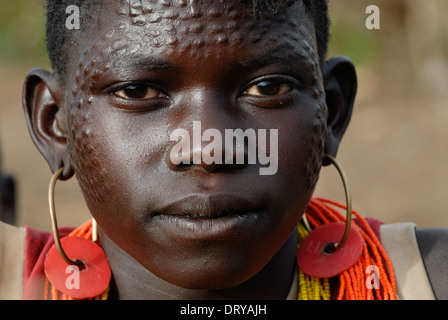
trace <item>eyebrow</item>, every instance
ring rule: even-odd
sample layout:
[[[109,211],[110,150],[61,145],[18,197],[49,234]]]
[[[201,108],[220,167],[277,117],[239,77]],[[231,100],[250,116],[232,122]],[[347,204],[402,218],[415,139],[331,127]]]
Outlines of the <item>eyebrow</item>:
[[[285,51],[280,48],[274,48],[267,52],[255,57],[240,61],[239,64],[243,67],[249,69],[253,69],[261,67],[273,62],[285,61],[289,58],[296,58],[301,61],[299,54],[290,55],[292,54],[285,54]]]
[[[139,54],[136,54],[127,56],[124,61],[120,61],[119,68],[126,69],[134,70],[139,69],[137,70],[143,69],[148,70],[155,69],[169,71],[180,69],[180,66],[176,65],[165,60],[160,58],[144,56]]]
[[[122,71],[127,72],[133,72],[136,70],[150,70],[173,71],[181,70],[182,66],[169,62],[163,58],[152,56],[148,56],[137,53],[126,55],[126,57],[115,66]],[[276,47],[257,56],[244,59],[240,61],[236,61],[236,65],[237,65],[246,69],[253,69],[260,68],[269,64],[281,62],[289,63],[288,60],[293,59],[298,62],[303,61],[303,54],[294,51],[294,53],[289,52],[287,53],[281,48]]]

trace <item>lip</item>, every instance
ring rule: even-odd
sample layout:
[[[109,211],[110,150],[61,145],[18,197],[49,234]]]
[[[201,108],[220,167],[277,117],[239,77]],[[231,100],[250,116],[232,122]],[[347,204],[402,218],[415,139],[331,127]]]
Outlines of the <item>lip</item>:
[[[151,215],[153,222],[156,222],[158,227],[162,228],[164,232],[177,239],[206,240],[223,240],[240,241],[245,238],[256,229],[262,212],[261,205],[239,196],[228,194],[220,194],[216,195],[190,195],[165,205],[154,211]]]

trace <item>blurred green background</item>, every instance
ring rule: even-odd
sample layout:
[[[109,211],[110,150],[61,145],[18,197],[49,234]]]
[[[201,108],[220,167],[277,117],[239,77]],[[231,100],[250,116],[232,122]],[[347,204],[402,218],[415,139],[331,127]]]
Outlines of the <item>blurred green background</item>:
[[[448,171],[446,164],[448,151],[448,0],[331,0],[330,4],[331,34],[329,55],[346,55],[354,61],[358,71],[359,89],[351,124],[341,144],[338,156],[348,175],[352,192],[353,206],[364,215],[376,217],[386,222],[413,221],[422,227],[437,226],[448,227]],[[17,181],[18,203],[18,225],[27,225],[50,230],[46,192],[51,173],[48,166],[31,141],[26,127],[21,104],[21,88],[27,70],[36,66],[49,68],[44,41],[44,0],[0,0],[0,138],[3,170],[14,175]],[[78,225],[88,218],[89,214],[75,179],[58,184],[56,198],[60,225]],[[342,184],[334,168],[323,168],[315,195],[344,200]],[[373,4],[380,8],[381,30],[369,30],[365,27],[366,7]]]
[[[1,0],[0,5],[0,63],[5,64],[21,64],[25,63],[31,65],[48,65],[48,61],[45,47],[44,38],[45,23],[44,14],[44,0],[23,0],[15,1]]]

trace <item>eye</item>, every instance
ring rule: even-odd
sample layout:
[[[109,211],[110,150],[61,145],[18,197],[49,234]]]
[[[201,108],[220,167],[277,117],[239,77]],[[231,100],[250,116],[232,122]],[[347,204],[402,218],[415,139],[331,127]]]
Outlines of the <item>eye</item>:
[[[132,100],[145,100],[157,98],[162,96],[162,93],[144,84],[132,84],[115,91],[114,94],[118,97],[123,99]]]
[[[281,80],[271,79],[273,80],[264,80],[257,83],[251,86],[245,90],[245,95],[256,96],[279,96],[287,93],[292,90],[292,86],[286,82]]]

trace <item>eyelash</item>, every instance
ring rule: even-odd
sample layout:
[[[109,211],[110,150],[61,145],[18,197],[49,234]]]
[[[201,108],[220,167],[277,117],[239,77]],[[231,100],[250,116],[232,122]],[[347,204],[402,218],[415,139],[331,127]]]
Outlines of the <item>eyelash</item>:
[[[291,92],[299,88],[300,84],[298,80],[292,77],[283,75],[271,75],[267,76],[261,77],[252,81],[242,90],[238,96],[240,98],[245,98],[248,102],[261,107],[270,107],[278,105],[279,100],[283,100],[280,104],[286,103],[291,96]],[[157,88],[157,86],[143,82],[131,82],[115,87],[113,86],[107,90],[116,98],[122,101],[127,101],[127,103],[150,103],[169,98],[163,91]],[[272,94],[263,94],[263,83],[266,84],[265,89],[272,85],[274,86]],[[131,92],[126,93],[125,90],[136,90],[137,96],[133,97],[129,96]]]
[[[298,88],[298,82],[291,79],[287,79],[276,77],[266,77],[254,80],[250,84],[246,86],[242,93],[243,96],[248,96],[262,98],[271,98],[283,96],[292,90]],[[280,91],[280,93],[274,93],[270,94],[266,93],[264,94],[260,91],[261,87],[257,87],[265,83],[270,83],[279,88],[273,88],[278,90],[275,91]],[[250,91],[257,90],[259,94],[254,94]],[[270,85],[268,84],[265,88],[266,88]]]
[[[162,91],[151,85],[143,83],[128,83],[128,84],[121,86],[118,88],[109,91],[117,97],[124,100],[139,101],[144,101],[153,99],[166,97],[166,96]],[[144,96],[140,98],[133,97],[129,97],[129,94],[126,94],[126,90],[138,90],[139,88],[144,90]],[[153,92],[153,96],[147,98],[145,97],[149,94],[151,90]],[[134,87],[134,89],[131,89],[131,87]]]

